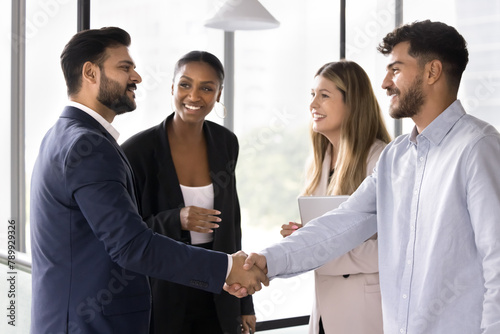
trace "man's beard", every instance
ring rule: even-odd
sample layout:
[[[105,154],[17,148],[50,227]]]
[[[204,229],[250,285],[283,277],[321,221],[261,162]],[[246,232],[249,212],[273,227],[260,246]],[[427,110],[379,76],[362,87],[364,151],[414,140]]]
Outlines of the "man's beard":
[[[132,87],[136,88],[136,84],[129,84],[124,88],[117,82],[108,78],[102,69],[101,80],[99,91],[97,98],[98,101],[110,109],[114,111],[117,115],[132,111],[136,109],[136,104],[134,100],[130,98],[127,94],[128,88]]]
[[[399,101],[399,106],[395,107],[391,105],[390,108],[390,116],[395,119],[410,118],[416,115],[419,111],[421,107],[424,103],[424,94],[421,87],[422,83],[422,78],[418,77],[403,95],[402,95],[400,90],[396,88],[388,91],[388,95],[396,94]]]

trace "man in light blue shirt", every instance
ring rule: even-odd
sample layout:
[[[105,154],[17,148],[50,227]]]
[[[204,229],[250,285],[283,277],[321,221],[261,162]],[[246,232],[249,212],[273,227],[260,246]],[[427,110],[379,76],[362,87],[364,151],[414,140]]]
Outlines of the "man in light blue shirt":
[[[380,279],[385,333],[432,334],[456,333],[473,334],[500,334],[500,135],[491,125],[466,114],[457,96],[461,76],[468,61],[468,53],[464,39],[454,28],[438,22],[423,21],[401,27],[386,36],[379,48],[380,52],[388,56],[387,74],[382,85],[391,99],[390,113],[393,118],[410,117],[416,124],[411,134],[398,137],[384,150],[373,173],[341,207],[311,222],[306,226],[280,242],[265,249],[259,254],[252,253],[247,260],[248,269],[254,264],[267,270],[270,278],[291,276],[314,269],[354,248],[373,234],[378,232]],[[235,285],[224,288],[237,295],[246,295],[245,289]]]

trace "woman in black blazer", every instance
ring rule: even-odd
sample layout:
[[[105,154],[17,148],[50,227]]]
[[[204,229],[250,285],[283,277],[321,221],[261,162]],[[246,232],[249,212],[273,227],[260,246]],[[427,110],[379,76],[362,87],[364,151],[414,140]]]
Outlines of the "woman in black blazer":
[[[156,232],[182,242],[231,254],[241,249],[240,207],[236,190],[235,169],[239,148],[236,136],[224,127],[204,119],[220,99],[224,75],[223,66],[213,54],[201,51],[192,51],[181,58],[176,64],[172,89],[175,111],[160,124],[133,136],[122,145],[134,171],[141,213],[147,224]],[[248,332],[250,328],[254,331],[256,321],[251,296],[240,299],[223,292],[219,295],[156,279],[151,279],[153,302],[151,333],[235,333]]]

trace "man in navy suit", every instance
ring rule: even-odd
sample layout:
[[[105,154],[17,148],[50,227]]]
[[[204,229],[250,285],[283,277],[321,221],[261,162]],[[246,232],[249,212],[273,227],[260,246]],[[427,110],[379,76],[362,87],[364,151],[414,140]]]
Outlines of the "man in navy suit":
[[[141,79],[129,54],[130,35],[117,27],[79,32],[67,44],[61,56],[61,63],[66,81],[70,102],[58,120],[45,136],[33,171],[31,195],[32,285],[33,289],[31,333],[148,333],[151,298],[147,275],[216,293],[220,292],[225,281],[229,283],[238,282],[253,291],[261,289],[261,283],[268,284],[267,276],[257,269],[251,279],[244,279],[242,265],[247,255],[241,252],[231,255],[188,246],[152,232],[142,220],[137,207],[132,170],[123,152],[116,141],[118,133],[111,124],[115,116],[135,109],[135,90]]]

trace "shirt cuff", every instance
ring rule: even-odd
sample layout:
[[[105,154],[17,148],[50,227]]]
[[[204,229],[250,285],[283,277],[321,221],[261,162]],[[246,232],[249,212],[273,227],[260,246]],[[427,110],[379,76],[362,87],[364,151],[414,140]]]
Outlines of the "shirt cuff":
[[[228,256],[228,265],[227,267],[226,280],[227,278],[228,277],[230,273],[232,268],[233,262],[232,256],[229,253]]]

